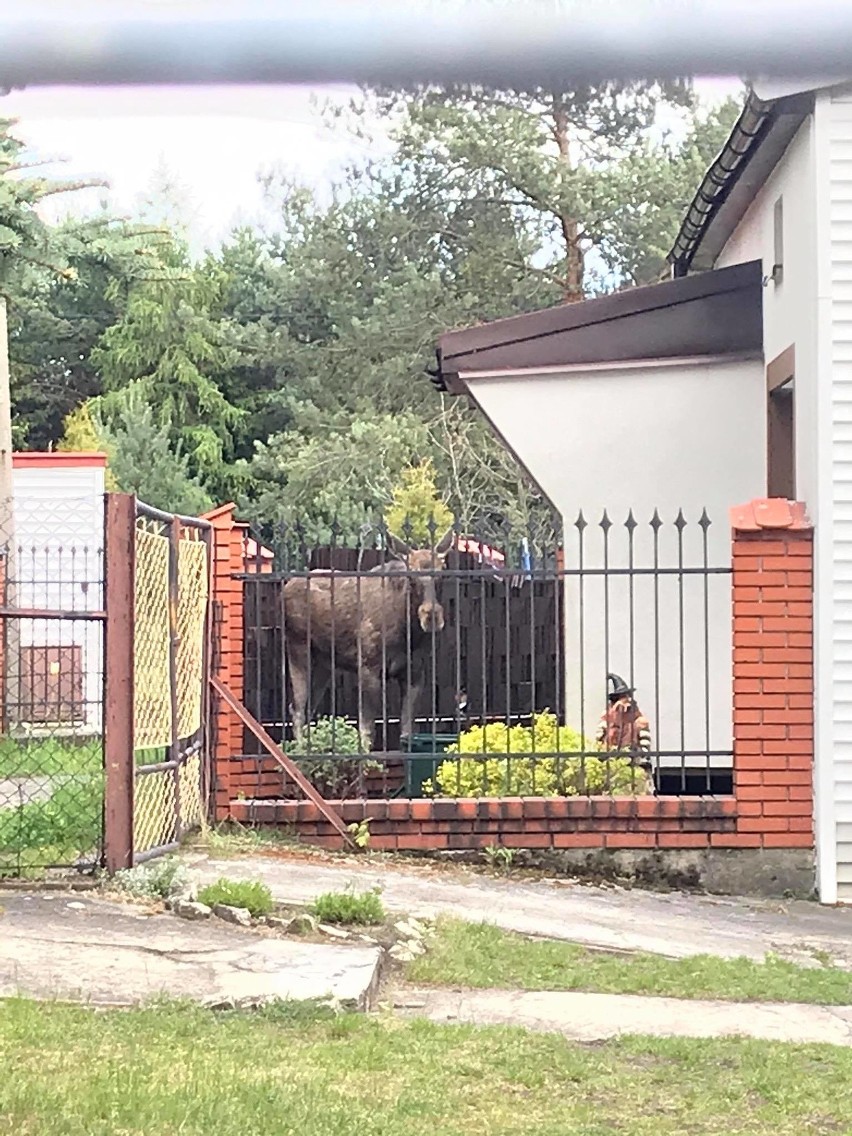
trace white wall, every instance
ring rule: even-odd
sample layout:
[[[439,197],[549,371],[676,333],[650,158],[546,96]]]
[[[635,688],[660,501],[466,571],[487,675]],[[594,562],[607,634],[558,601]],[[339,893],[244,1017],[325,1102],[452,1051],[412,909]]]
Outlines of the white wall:
[[[14,572],[16,579],[16,606],[65,610],[99,610],[103,608],[103,519],[104,467],[58,465],[53,468],[28,464],[14,469]],[[101,729],[102,651],[102,625],[91,621],[20,620],[20,646],[81,646],[86,716],[81,725],[90,732]]]
[[[679,552],[675,520],[681,508],[688,523],[683,535],[683,566],[701,567],[704,555],[702,531],[697,524],[705,507],[711,521],[707,542],[709,565],[730,566],[729,508],[763,494],[765,481],[765,381],[761,360],[678,361],[571,369],[557,373],[465,378],[479,405],[564,516],[567,570],[578,567],[579,539],[574,523],[581,509],[589,526],[582,539],[585,567],[603,565],[602,515],[605,508],[613,525],[609,538],[609,566],[624,568],[630,560],[625,521],[631,509],[638,524],[633,541],[634,567],[651,567],[654,551],[651,519],[656,508],[664,522],[659,541],[659,564],[665,568],[677,568]],[[704,576],[683,577],[684,711],[681,716],[680,590],[677,573],[658,578],[656,607],[653,575],[634,576],[632,598],[629,577],[585,579],[582,600],[577,576],[566,582],[566,697],[569,722],[592,733],[603,704],[607,668],[629,678],[632,668],[639,704],[652,719],[656,750],[708,750],[705,684],[710,684],[710,749],[731,750],[731,635],[730,576],[721,575],[708,579],[709,673],[705,665]],[[688,763],[703,766],[703,757]]]
[[[807,503],[812,520],[818,520],[816,399],[817,337],[816,180],[813,119],[808,116],[717,259],[715,269],[762,259],[764,275],[770,274],[774,261],[774,205],[779,196],[783,198],[784,272],[781,284],[767,283],[763,291],[764,353],[767,364],[791,345],[795,346],[796,481],[797,497]]]

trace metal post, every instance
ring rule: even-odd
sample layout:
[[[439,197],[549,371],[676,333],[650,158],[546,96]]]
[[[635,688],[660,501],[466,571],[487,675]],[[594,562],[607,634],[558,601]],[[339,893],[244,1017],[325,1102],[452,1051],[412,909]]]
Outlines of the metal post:
[[[16,602],[16,552],[15,547],[13,463],[12,450],[10,377],[6,299],[0,294],[0,549],[5,548],[3,588],[3,602],[6,607],[14,607]],[[2,671],[0,675],[0,698],[2,702],[2,725],[5,732],[20,713],[20,626],[18,621],[3,619]]]
[[[134,741],[134,628],[135,606],[135,497],[122,494],[106,494],[105,499],[105,596],[104,737],[105,787],[104,825],[105,865],[110,875],[133,864]]]
[[[174,820],[174,840],[181,840],[180,762],[180,747],[179,710],[177,686],[177,651],[179,639],[178,624],[179,548],[181,533],[181,520],[175,515],[169,523],[168,590],[169,644],[169,681],[171,730],[170,734],[169,761],[173,762]]]

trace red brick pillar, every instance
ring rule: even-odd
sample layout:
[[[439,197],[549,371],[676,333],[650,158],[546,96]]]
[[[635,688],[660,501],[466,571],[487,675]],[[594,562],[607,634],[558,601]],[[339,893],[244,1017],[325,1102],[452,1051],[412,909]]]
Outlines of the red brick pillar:
[[[734,791],[737,801],[737,832],[713,841],[740,847],[789,848],[813,847],[814,688],[813,684],[813,533],[802,504],[775,499],[757,500],[731,511],[733,542]]]
[[[234,520],[235,505],[229,502],[204,516],[213,526],[214,565],[213,570],[213,601],[215,605],[215,632],[217,639],[214,657],[217,661],[216,676],[240,699],[243,693],[243,584],[236,576],[244,570],[244,549],[245,527]],[[213,704],[215,746],[214,750],[215,820],[228,818],[229,804],[236,792],[233,782],[233,757],[243,751],[242,725],[236,715],[224,704],[215,699]]]

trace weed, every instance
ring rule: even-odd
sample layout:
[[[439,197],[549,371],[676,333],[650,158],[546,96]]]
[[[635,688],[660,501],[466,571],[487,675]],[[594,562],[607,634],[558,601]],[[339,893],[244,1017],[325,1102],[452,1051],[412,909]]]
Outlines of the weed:
[[[317,898],[312,907],[313,912],[320,921],[327,923],[373,925],[382,923],[385,918],[385,911],[381,901],[379,889],[375,888],[361,894],[350,891],[325,893]]]
[[[184,866],[174,859],[167,858],[120,871],[115,875],[114,884],[119,890],[140,898],[158,898],[165,899],[178,894],[185,889],[188,881],[188,875]]]
[[[484,856],[490,867],[494,869],[501,868],[506,874],[510,871],[515,858],[515,850],[501,845],[490,845],[483,849]]]
[[[370,840],[370,823],[372,818],[366,818],[359,822],[355,822],[347,826],[347,829],[351,834],[356,847],[363,850],[369,846]]]
[[[198,896],[199,901],[210,906],[223,905],[247,909],[253,917],[257,917],[269,914],[273,910],[274,902],[270,889],[260,881],[220,879],[216,882],[206,886],[199,891]]]

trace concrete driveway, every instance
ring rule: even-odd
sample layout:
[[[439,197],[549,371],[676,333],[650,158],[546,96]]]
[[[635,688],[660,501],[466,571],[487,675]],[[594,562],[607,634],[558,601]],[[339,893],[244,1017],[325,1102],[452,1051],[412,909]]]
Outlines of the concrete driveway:
[[[206,883],[222,877],[262,879],[280,901],[310,901],[323,892],[353,886],[358,889],[381,888],[385,905],[391,910],[431,917],[445,913],[473,921],[489,921],[507,930],[579,943],[590,947],[622,951],[645,951],[673,958],[707,953],[721,957],[743,956],[760,960],[770,952],[806,965],[826,955],[845,968],[852,969],[852,910],[826,908],[803,901],[780,902],[596,887],[562,880],[540,881],[495,877],[459,868],[350,859],[327,859],[282,854],[216,859],[202,852],[188,852],[182,857],[196,879]]]

